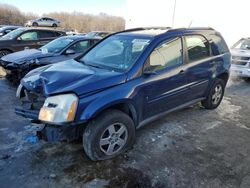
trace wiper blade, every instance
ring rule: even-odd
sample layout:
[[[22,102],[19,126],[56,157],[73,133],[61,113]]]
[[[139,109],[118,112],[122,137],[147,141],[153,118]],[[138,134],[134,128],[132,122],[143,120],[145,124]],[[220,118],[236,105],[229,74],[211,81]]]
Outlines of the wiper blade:
[[[103,67],[95,64],[86,64],[85,62],[85,65],[97,68],[102,69],[103,69]]]

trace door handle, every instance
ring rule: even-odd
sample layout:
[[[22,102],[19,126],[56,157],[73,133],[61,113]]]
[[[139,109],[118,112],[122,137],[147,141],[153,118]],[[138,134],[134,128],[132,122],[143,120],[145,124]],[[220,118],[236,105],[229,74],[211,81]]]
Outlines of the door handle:
[[[218,62],[215,61],[213,61],[209,63],[211,64],[209,65],[214,65]]]
[[[184,70],[180,70],[179,73],[179,74],[183,74],[185,71]]]

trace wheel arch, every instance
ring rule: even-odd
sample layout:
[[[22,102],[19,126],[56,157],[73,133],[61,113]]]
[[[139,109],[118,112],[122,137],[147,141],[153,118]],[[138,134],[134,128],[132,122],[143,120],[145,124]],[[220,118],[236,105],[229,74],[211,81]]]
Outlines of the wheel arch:
[[[82,112],[81,118],[88,120],[92,119],[96,117],[103,112],[110,109],[114,109],[119,110],[128,115],[133,121],[136,127],[138,124],[138,116],[137,111],[135,107],[135,106],[131,100],[127,99],[128,100],[120,100],[116,101],[111,104],[110,103],[104,104],[99,108],[93,109],[95,108],[86,108],[83,113]],[[88,111],[88,113],[85,112]]]
[[[229,78],[229,73],[227,72],[225,72],[220,74],[216,77],[223,80],[225,84],[226,85]]]
[[[13,53],[15,51],[9,48],[1,48],[0,51],[10,51],[8,52]]]

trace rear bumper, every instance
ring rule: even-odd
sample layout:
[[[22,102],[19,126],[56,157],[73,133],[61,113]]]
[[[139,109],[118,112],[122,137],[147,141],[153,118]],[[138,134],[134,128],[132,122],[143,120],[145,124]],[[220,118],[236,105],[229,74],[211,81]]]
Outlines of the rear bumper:
[[[250,66],[237,65],[233,65],[232,63],[231,68],[231,72],[233,76],[244,77],[250,77]]]

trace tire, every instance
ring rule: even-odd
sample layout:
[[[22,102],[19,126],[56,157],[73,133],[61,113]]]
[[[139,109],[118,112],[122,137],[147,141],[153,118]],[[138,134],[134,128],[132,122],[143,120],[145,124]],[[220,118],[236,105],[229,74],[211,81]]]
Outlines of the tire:
[[[53,23],[55,24],[51,24],[53,25],[51,26],[56,28],[57,26],[57,24]]]
[[[250,78],[248,77],[242,79],[245,80],[243,81],[250,83]]]
[[[0,58],[11,53],[9,50],[0,50]]]
[[[39,25],[37,24],[39,23],[35,22],[31,24],[33,25],[31,26],[37,27]]]
[[[203,107],[206,109],[213,109],[217,108],[220,104],[223,98],[224,94],[225,86],[225,82],[221,79],[216,79],[212,86],[206,99],[201,102]]]
[[[122,153],[128,149],[134,144],[135,138],[135,128],[134,123],[130,117],[126,114],[118,110],[107,110],[91,121],[87,126],[83,134],[83,147],[86,154],[92,161],[104,160],[112,158]],[[120,130],[120,135],[118,134]]]

